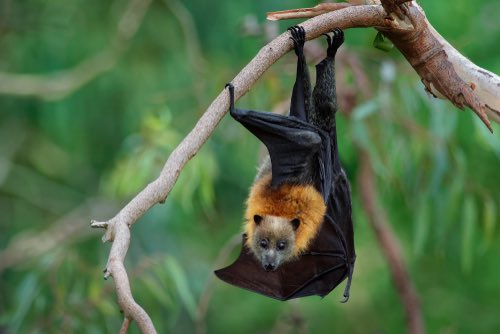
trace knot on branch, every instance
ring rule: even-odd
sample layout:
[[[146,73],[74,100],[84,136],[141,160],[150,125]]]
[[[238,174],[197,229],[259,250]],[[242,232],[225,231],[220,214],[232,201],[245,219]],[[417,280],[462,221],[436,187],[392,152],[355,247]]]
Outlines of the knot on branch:
[[[115,229],[116,224],[113,220],[102,222],[97,221],[92,219],[91,224],[90,223],[91,228],[101,228],[106,230],[102,238],[102,243],[108,242],[112,242],[114,239],[116,233],[116,227]]]

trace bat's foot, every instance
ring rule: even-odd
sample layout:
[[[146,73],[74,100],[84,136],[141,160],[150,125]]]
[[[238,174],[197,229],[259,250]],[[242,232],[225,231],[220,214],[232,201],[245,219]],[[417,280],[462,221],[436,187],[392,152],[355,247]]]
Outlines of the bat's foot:
[[[347,277],[347,282],[344,291],[343,296],[343,300],[342,298],[341,303],[345,303],[349,300],[350,294],[350,289],[352,281],[353,269],[354,264],[353,262],[349,264],[348,263],[347,270],[348,270]]]
[[[234,111],[234,85],[230,82],[225,85],[226,86],[224,87],[229,89],[230,103],[230,107],[229,109],[232,114]]]
[[[298,55],[303,51],[303,47],[305,42],[305,29],[301,26],[296,25],[298,26],[293,26],[287,29],[291,34],[290,40],[291,38],[294,44],[295,53]]]
[[[335,28],[332,32],[332,37],[328,34],[324,34],[327,38],[328,47],[327,51],[327,55],[333,57],[334,57],[339,47],[343,44],[344,40],[344,35],[343,31],[339,28]]]

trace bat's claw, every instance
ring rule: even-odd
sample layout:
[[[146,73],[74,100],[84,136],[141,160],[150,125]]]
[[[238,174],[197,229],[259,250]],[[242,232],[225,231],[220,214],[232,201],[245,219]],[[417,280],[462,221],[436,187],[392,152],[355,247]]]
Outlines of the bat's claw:
[[[326,35],[328,36],[327,40],[328,44],[327,55],[333,57],[336,53],[339,47],[343,44],[344,40],[344,35],[343,31],[339,28],[335,28],[332,32],[332,36],[330,37],[327,33]]]
[[[326,36],[328,46],[332,45],[331,44],[331,36],[327,33],[323,33],[324,36]]]
[[[339,302],[343,303],[345,303],[349,300],[350,294],[350,288],[352,280],[353,270],[353,263],[351,263],[347,265],[347,281],[343,294],[343,299]]]
[[[350,292],[348,291],[344,291],[343,298],[340,302],[341,303],[345,303],[349,300],[350,296]]]
[[[230,103],[230,113],[232,114],[234,111],[234,85],[230,82],[228,83],[226,83],[225,88],[227,88],[229,89]]]
[[[290,40],[291,38],[294,44],[295,53],[298,55],[302,51],[305,41],[305,29],[301,26],[296,25],[298,26],[293,26],[287,29],[291,34]]]

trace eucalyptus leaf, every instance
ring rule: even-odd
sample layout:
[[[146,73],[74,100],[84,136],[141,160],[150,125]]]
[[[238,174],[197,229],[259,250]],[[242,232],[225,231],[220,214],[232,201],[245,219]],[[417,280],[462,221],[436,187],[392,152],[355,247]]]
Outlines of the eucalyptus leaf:
[[[352,116],[354,120],[359,121],[375,113],[380,107],[378,98],[373,98],[361,104],[360,104],[353,109]]]
[[[387,52],[393,49],[394,46],[392,42],[388,39],[380,32],[378,32],[373,42],[373,46],[378,49],[383,51]]]
[[[26,321],[30,308],[36,297],[40,288],[39,283],[39,279],[38,275],[34,274],[29,274],[21,281],[16,290],[16,296],[17,304],[11,319],[11,329],[13,333],[19,333],[22,326]]]
[[[462,254],[461,258],[462,268],[464,271],[469,272],[472,268],[474,252],[474,242],[475,226],[475,222],[477,218],[477,208],[473,198],[469,194],[464,201],[462,217]]]
[[[422,254],[424,248],[427,242],[429,232],[431,215],[430,217],[430,208],[428,204],[422,200],[419,206],[416,208],[414,226],[414,252],[417,256]]]
[[[190,316],[193,320],[196,318],[196,303],[195,298],[187,283],[188,280],[183,269],[178,262],[174,257],[169,256],[165,262],[165,266],[169,273],[174,283],[180,298],[184,305]]]
[[[498,219],[497,213],[497,209],[495,201],[489,196],[484,200],[483,213],[483,219],[484,233],[485,243],[486,247],[491,246],[490,245],[493,240],[494,234]]]

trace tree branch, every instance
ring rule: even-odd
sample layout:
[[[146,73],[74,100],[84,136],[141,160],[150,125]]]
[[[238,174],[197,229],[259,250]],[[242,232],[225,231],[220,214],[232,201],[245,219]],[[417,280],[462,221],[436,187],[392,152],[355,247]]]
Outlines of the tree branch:
[[[500,123],[500,76],[479,67],[463,56],[444,39],[432,26],[428,21],[423,10],[415,1],[403,0],[372,0],[368,2],[382,4],[385,24],[373,26],[391,40],[405,57],[421,78],[426,90],[435,97],[447,99],[457,107],[463,109],[467,106],[480,118],[490,131],[492,131],[488,116]],[[268,18],[274,20],[313,17],[329,10],[337,10],[337,8],[323,8],[319,10],[315,7],[269,13]],[[360,2],[353,0],[349,3],[355,3]],[[367,5],[360,5],[355,7],[364,7]]]

